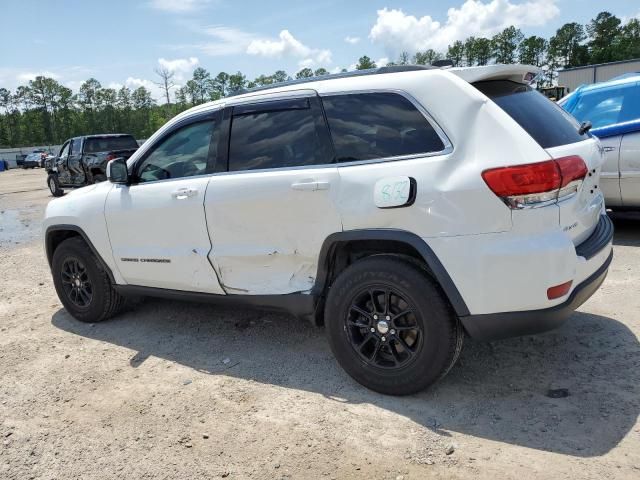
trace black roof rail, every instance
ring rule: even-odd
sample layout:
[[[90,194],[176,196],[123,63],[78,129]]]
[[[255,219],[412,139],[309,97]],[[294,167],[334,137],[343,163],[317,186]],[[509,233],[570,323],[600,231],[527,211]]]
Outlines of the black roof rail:
[[[309,77],[281,82],[263,86],[240,90],[229,95],[226,97],[231,97],[243,94],[267,90],[284,86],[294,85],[298,85],[312,82],[363,76],[413,71],[439,69],[435,66],[423,65],[393,65],[388,66],[362,70],[358,70],[333,74],[319,76]]]

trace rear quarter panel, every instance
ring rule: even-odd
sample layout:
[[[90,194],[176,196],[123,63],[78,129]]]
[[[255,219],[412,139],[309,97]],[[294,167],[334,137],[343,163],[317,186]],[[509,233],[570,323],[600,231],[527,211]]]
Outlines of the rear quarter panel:
[[[442,71],[433,71],[426,75],[396,75],[397,81],[393,86],[394,90],[407,93],[426,110],[445,133],[454,149],[448,154],[401,160],[394,159],[374,161],[358,165],[343,164],[338,166],[341,179],[340,206],[345,230],[364,228],[392,228],[409,230],[424,238],[510,231],[512,226],[511,211],[488,188],[480,175],[484,169],[505,165],[536,162],[548,159],[549,155],[504,112],[473,87],[453,74]],[[416,179],[417,191],[415,203],[410,207],[387,209],[376,208],[373,196],[375,183],[379,180],[397,176],[408,176]],[[389,84],[380,78],[361,77],[357,88],[364,90],[389,90]],[[319,93],[325,95],[331,93],[327,88]]]

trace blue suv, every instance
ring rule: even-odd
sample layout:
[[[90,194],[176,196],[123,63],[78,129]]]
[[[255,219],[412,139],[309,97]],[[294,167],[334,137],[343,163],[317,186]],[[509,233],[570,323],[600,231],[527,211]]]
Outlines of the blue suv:
[[[557,103],[580,122],[592,122],[591,133],[600,139],[605,153],[605,162],[602,168],[600,184],[608,207],[619,208],[640,208],[640,73],[625,74],[610,81],[580,87]]]

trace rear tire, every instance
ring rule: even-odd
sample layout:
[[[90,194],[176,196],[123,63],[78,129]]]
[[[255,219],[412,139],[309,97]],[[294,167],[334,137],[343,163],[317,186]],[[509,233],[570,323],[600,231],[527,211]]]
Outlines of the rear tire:
[[[124,298],[115,291],[107,274],[98,258],[92,253],[84,240],[79,237],[72,237],[62,242],[55,250],[52,261],[52,272],[54,284],[59,298],[67,311],[79,321],[92,323],[104,321],[115,315],[124,306]]]
[[[51,194],[55,197],[59,197],[63,195],[64,191],[60,187],[59,180],[57,174],[50,173],[47,178],[47,184],[50,190]]]
[[[348,374],[367,388],[384,394],[405,395],[418,392],[445,376],[455,363],[461,351],[464,335],[462,327],[439,286],[420,266],[400,257],[379,255],[366,258],[353,264],[340,274],[330,289],[325,309],[326,334],[335,357]]]

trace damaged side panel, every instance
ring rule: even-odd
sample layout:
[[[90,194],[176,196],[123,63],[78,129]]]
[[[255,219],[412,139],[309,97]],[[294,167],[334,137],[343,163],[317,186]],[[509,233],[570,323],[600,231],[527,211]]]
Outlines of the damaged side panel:
[[[269,171],[250,171],[212,176],[208,187],[205,202],[205,210],[212,247],[209,259],[217,271],[224,290],[229,294],[275,295],[309,291],[313,286],[317,270],[318,258],[323,241],[331,234],[342,230],[341,220],[336,204],[340,178],[336,167],[320,167],[299,169],[276,169]],[[327,188],[303,190],[297,189],[295,185],[318,182]]]

